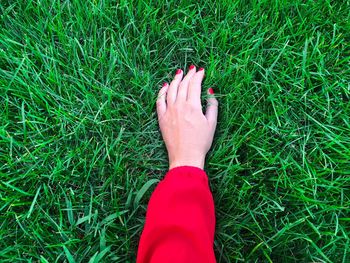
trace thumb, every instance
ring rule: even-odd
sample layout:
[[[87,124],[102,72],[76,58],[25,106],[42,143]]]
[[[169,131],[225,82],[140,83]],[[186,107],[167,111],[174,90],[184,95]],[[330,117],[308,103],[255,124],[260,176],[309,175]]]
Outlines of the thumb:
[[[205,115],[210,125],[211,124],[214,128],[214,131],[216,126],[217,121],[218,109],[218,102],[214,95],[214,90],[211,88],[210,87],[207,91],[208,97],[207,102],[207,106]]]

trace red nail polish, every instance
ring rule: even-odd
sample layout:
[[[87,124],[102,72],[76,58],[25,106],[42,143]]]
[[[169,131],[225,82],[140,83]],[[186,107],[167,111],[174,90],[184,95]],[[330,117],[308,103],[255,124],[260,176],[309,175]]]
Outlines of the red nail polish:
[[[214,92],[213,88],[209,88],[208,90],[209,94],[213,95],[214,93]]]
[[[176,74],[179,74],[183,71],[181,69],[177,69]]]
[[[191,70],[195,68],[195,66],[193,64],[189,66],[189,70]]]
[[[200,68],[199,71],[203,71],[204,69],[205,68]]]
[[[165,81],[162,86],[163,87],[167,86],[167,83]]]

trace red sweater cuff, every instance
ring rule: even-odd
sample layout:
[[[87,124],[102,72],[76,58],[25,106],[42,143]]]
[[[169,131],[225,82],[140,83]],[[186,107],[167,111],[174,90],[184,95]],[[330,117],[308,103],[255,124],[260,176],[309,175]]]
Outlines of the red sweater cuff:
[[[207,186],[208,186],[208,178],[206,172],[202,169],[197,167],[191,166],[179,166],[173,168],[169,170],[165,176],[164,180],[171,180],[172,178],[177,177],[177,179],[181,176],[184,180],[186,178],[198,179],[202,182]]]

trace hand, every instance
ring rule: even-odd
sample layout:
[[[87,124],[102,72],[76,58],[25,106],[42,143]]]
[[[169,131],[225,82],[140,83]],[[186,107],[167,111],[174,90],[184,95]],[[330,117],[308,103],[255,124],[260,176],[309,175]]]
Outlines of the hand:
[[[218,107],[218,101],[213,97],[214,91],[210,88],[207,92],[209,96],[208,103],[205,115],[203,114],[200,96],[201,96],[201,86],[204,75],[204,69],[200,68],[197,72],[193,64],[189,69],[187,75],[183,78],[184,72],[180,69],[178,69],[174,78],[170,84],[164,83],[159,93],[157,101],[157,112],[160,129],[167,148],[169,160],[169,169],[179,166],[194,166],[203,169],[206,155],[210,148],[212,143],[217,121]]]

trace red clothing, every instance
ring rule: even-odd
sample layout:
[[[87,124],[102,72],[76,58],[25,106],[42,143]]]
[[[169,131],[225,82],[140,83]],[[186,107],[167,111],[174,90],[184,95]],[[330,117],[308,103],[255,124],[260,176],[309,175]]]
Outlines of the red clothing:
[[[214,204],[211,192],[209,188],[207,175],[204,170],[196,167],[186,166],[183,166],[170,169],[163,180],[158,184],[149,201],[144,229],[139,244],[137,259],[137,263],[208,263],[216,262],[213,249],[213,245],[215,226],[215,215]]]

